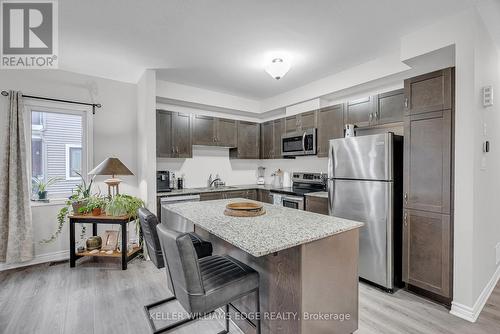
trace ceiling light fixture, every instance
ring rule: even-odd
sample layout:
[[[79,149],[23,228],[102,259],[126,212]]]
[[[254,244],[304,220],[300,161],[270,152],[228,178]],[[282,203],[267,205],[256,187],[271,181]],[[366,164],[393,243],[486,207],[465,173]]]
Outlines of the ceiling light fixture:
[[[274,58],[270,64],[265,68],[265,71],[272,77],[277,80],[281,79],[290,69],[290,64],[286,62],[281,58]]]

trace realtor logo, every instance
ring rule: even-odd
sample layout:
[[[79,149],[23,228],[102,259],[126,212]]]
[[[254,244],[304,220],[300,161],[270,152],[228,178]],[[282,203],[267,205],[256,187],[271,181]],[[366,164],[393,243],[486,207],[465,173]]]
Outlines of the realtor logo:
[[[1,30],[1,68],[7,69],[38,69],[57,68],[58,64],[58,45],[57,4],[56,0],[31,1],[31,2],[15,0],[1,0],[0,4]]]

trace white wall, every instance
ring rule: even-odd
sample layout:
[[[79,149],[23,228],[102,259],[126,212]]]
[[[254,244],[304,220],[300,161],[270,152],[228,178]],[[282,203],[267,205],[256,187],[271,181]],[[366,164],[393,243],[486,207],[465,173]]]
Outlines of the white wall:
[[[56,70],[0,70],[0,89],[5,90],[13,89],[20,90],[25,94],[55,98],[101,103],[103,108],[97,110],[94,120],[94,156],[89,165],[93,166],[110,156],[118,157],[133,173],[137,175],[137,143],[136,85],[62,71]],[[46,245],[40,245],[37,241],[49,236],[56,228],[56,213],[60,209],[60,205],[43,206],[33,207],[33,222],[35,242],[35,251],[38,261],[48,261],[67,257],[68,245],[67,224],[59,238],[54,244]],[[137,176],[125,176],[120,187],[122,193],[137,195]],[[98,186],[102,191],[106,191],[106,186],[102,183],[103,177],[98,177]],[[6,113],[6,102],[1,102],[0,107],[0,115]],[[8,267],[0,264],[0,271]],[[0,122],[6,119],[0,116]]]

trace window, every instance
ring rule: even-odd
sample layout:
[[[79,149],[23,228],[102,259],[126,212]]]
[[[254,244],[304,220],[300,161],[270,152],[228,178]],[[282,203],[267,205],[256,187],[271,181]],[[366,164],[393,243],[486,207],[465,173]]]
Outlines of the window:
[[[28,103],[26,110],[29,123],[29,133],[31,133],[31,140],[28,149],[31,156],[31,176],[45,182],[54,178],[58,180],[47,188],[49,198],[67,198],[81,181],[78,173],[86,176],[88,169],[87,163],[89,151],[88,134],[91,117],[88,111],[80,109],[73,109],[67,106],[54,103],[38,103],[32,105]],[[36,199],[37,189],[33,188],[33,194]]]

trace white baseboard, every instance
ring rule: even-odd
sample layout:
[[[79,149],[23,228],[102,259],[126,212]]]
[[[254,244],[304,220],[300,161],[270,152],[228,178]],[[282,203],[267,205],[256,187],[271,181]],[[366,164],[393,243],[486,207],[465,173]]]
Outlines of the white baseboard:
[[[0,271],[2,271],[28,266],[49,262],[66,260],[69,259],[69,250],[63,250],[65,251],[60,251],[38,255],[32,260],[24,262],[10,264],[0,263]]]
[[[475,302],[473,308],[459,303],[453,302],[451,307],[450,314],[454,315],[470,322],[475,322],[479,316],[484,306],[496,285],[500,278],[500,268],[499,266]]]

